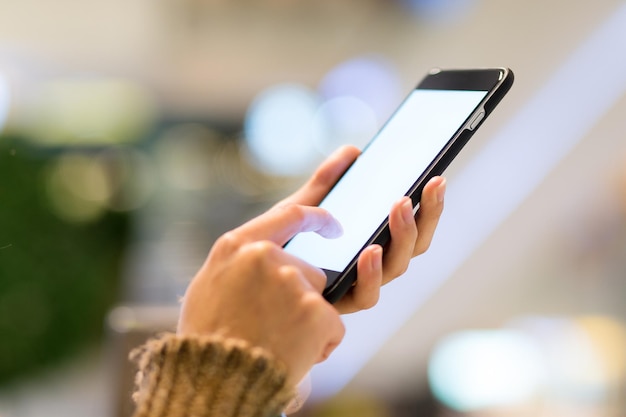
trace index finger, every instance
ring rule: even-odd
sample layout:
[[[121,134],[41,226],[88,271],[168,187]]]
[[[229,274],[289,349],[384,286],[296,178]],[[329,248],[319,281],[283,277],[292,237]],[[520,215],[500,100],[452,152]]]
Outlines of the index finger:
[[[340,236],[343,232],[341,225],[327,210],[321,208],[294,204],[288,204],[275,207],[263,214],[239,227],[232,232],[236,234],[246,241],[268,240],[282,246],[299,232],[315,232],[326,238],[335,238]]]

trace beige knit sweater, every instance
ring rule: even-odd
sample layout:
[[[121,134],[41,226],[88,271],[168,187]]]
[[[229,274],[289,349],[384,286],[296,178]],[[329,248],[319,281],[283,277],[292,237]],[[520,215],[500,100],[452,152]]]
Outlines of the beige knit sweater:
[[[216,335],[209,336],[183,337],[172,334],[165,334],[147,343],[133,352],[131,356],[138,363],[139,369],[137,377],[138,390],[134,396],[137,406],[134,417],[267,417],[278,416],[295,394],[294,388],[286,386],[286,370],[283,364],[277,361],[264,349],[249,346],[244,340],[226,339]]]

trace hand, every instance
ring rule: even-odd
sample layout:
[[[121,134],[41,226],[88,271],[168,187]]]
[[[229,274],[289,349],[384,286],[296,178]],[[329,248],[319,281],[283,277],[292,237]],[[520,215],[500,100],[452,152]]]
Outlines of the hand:
[[[389,224],[391,235],[391,242],[385,250],[383,260],[383,249],[378,245],[373,245],[365,249],[358,259],[356,284],[335,306],[340,313],[348,313],[370,308],[378,302],[381,286],[401,275],[407,270],[411,258],[424,253],[429,247],[442,212],[446,183],[443,177],[434,177],[426,185],[423,190],[418,213],[414,216],[410,198],[404,197],[394,204],[390,212]],[[317,206],[343,173],[361,153],[357,147],[345,146],[336,151],[319,167],[308,182],[291,196],[280,202],[277,206],[298,204],[302,205]]]
[[[184,298],[178,330],[179,334],[195,334],[218,333],[226,337],[244,339],[254,346],[265,348],[286,365],[288,370],[288,383],[294,386],[301,380],[315,363],[326,359],[342,339],[345,331],[337,311],[321,295],[327,279],[322,271],[284,252],[281,247],[295,234],[302,231],[314,231],[326,237],[335,237],[342,232],[336,221],[323,209],[298,205],[281,205],[225,234],[216,241],[205,263],[192,281]]]

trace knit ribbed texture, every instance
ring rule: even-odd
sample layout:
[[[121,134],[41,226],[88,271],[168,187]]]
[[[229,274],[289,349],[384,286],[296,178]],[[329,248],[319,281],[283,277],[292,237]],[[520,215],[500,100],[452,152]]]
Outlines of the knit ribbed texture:
[[[134,417],[264,417],[279,415],[295,394],[293,387],[286,387],[286,367],[263,349],[249,346],[245,341],[217,336],[189,336],[183,337],[172,334],[165,334],[148,342],[131,353],[131,358],[138,363],[137,385],[138,389],[134,396],[137,406]]]

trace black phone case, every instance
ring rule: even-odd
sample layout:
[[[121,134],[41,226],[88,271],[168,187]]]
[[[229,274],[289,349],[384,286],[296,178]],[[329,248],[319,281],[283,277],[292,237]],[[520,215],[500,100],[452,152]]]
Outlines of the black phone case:
[[[500,68],[505,73],[501,84],[492,92],[482,107],[485,113],[481,120],[471,129],[464,129],[459,135],[450,148],[446,150],[438,161],[421,177],[416,181],[415,185],[407,195],[411,197],[414,206],[419,203],[424,186],[431,178],[441,175],[449,165],[510,89],[514,80],[514,73],[509,68]],[[356,281],[357,275],[356,262],[358,255],[351,262],[346,270],[342,274],[324,269],[328,279],[333,280],[334,284],[324,290],[323,295],[328,302],[335,303],[349,291]],[[384,249],[390,240],[390,234],[387,217],[375,234],[375,238],[364,246],[359,253],[366,247],[373,244],[380,244]],[[416,88],[428,87],[429,77],[426,77]],[[461,72],[481,71],[482,70],[451,70]],[[461,82],[458,89],[464,89]],[[454,84],[450,88],[455,88]]]

